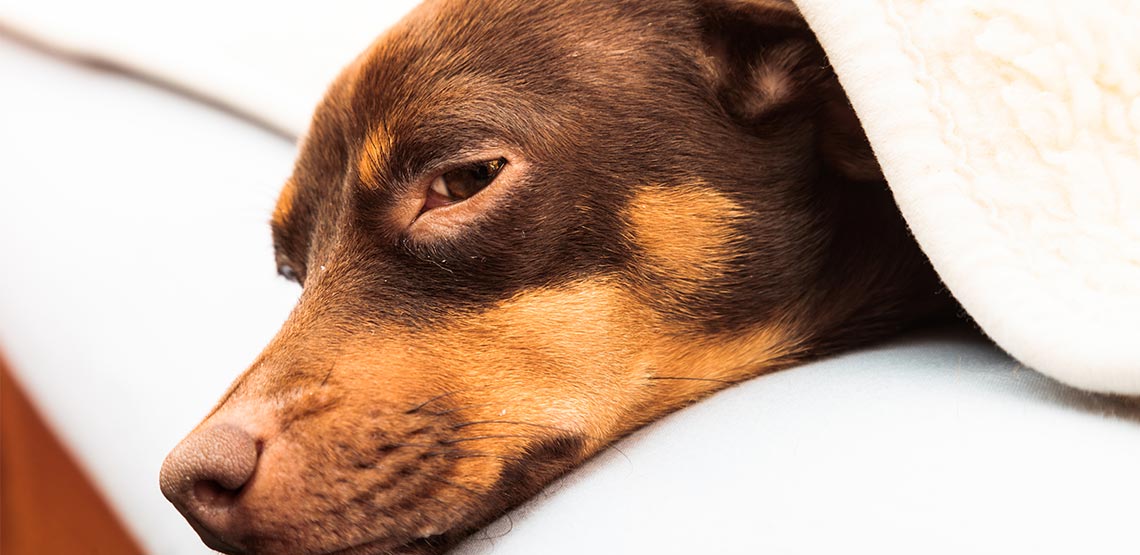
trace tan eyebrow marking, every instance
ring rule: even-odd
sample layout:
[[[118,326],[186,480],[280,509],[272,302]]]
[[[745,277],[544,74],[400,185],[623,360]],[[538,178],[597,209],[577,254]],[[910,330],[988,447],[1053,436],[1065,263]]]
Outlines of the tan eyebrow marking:
[[[376,128],[368,133],[362,146],[357,162],[357,171],[361,183],[367,188],[375,186],[382,172],[383,166],[389,155],[392,147],[391,135],[382,128]]]
[[[297,187],[293,179],[288,179],[284,185],[279,195],[273,212],[271,218],[275,225],[281,226],[288,218],[294,207],[297,191]]]

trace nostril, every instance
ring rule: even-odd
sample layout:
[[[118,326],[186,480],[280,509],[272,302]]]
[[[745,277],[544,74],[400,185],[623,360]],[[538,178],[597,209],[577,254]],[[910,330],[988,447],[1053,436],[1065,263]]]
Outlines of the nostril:
[[[223,507],[232,505],[240,489],[227,489],[218,482],[211,480],[200,480],[193,485],[192,494],[194,500],[203,505],[213,507]]]
[[[181,442],[167,457],[160,472],[160,487],[163,493],[188,519],[205,539],[221,539],[223,544],[234,545],[226,539],[236,531],[230,529],[229,509],[234,506],[241,489],[250,481],[257,467],[260,446],[247,432],[233,425],[223,424],[193,433]]]
[[[168,498],[175,503],[189,501],[186,497],[195,493],[200,482],[212,482],[218,489],[232,492],[238,490],[248,482],[256,468],[259,451],[258,445],[251,436],[236,426],[222,424],[190,435],[171,452],[164,463],[160,475],[160,486]]]

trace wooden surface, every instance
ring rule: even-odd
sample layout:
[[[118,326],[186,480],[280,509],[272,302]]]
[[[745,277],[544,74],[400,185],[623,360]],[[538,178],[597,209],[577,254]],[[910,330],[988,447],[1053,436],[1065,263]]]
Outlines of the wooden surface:
[[[0,360],[0,552],[4,555],[140,555],[141,550],[115,517],[109,507],[30,404],[2,360]]]

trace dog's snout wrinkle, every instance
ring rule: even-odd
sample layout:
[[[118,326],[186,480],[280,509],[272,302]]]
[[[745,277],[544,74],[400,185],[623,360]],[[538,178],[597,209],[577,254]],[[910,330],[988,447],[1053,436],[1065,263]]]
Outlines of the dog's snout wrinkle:
[[[190,435],[174,449],[164,462],[160,474],[160,487],[163,493],[188,519],[205,542],[213,548],[233,553],[241,552],[240,543],[227,535],[231,511],[236,501],[237,494],[253,475],[257,466],[260,448],[252,436],[240,428],[227,424],[221,424]]]

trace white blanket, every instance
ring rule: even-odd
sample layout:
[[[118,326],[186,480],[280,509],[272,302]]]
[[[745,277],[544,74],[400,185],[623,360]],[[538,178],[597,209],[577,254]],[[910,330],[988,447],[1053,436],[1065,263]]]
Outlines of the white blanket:
[[[796,0],[832,61],[863,123],[906,220],[950,290],[991,338],[1021,362],[1070,385],[1096,391],[1140,395],[1140,3],[1124,0]],[[223,104],[294,137],[303,132],[313,105],[338,69],[415,2],[353,0],[300,4],[265,1],[236,3],[222,0],[158,4],[141,0],[109,0],[99,3],[62,0],[1,0],[0,26],[58,51],[122,67]]]
[[[950,290],[991,338],[1021,362],[1070,385],[1097,391],[1140,395],[1140,3],[1130,0],[796,0],[824,46],[863,123],[897,201],[915,236]]]

